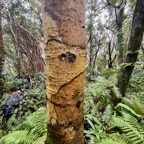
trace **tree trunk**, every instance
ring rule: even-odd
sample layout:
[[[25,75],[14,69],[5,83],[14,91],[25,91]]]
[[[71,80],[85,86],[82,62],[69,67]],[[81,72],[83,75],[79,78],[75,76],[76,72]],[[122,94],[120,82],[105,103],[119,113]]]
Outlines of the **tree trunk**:
[[[128,46],[128,50],[127,55],[125,61],[125,66],[122,67],[121,71],[118,76],[118,86],[123,96],[125,96],[125,93],[131,76],[134,68],[134,65],[137,60],[138,55],[139,51],[142,41],[144,29],[144,1],[142,0],[137,0],[137,1],[133,17],[132,23],[132,27],[129,41]]]
[[[4,51],[3,44],[2,29],[2,13],[1,15],[2,7],[2,1],[0,0],[0,98],[2,98],[3,94],[4,79],[2,72],[3,72],[4,58]]]
[[[84,77],[86,62],[86,42],[85,27],[85,23],[84,14],[85,16],[84,0],[44,0],[43,5],[43,22],[44,38],[46,57],[46,78],[47,76],[46,84],[47,106],[47,113],[48,117],[47,122],[47,128],[48,128],[46,144],[83,144],[84,142],[83,130],[84,114],[84,101]]]
[[[118,63],[121,64],[123,63],[124,59],[124,48],[123,41],[124,43],[123,34],[122,27],[124,19],[123,17],[124,15],[124,7],[123,6],[118,9],[120,9],[118,13],[117,15],[116,13],[116,17],[117,31],[117,51],[119,52],[118,57]]]

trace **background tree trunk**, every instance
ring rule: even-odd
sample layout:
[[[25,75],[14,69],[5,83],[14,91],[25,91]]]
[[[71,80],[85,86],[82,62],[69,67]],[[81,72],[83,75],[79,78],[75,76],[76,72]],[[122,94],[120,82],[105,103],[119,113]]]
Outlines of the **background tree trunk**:
[[[125,96],[125,93],[131,76],[134,68],[134,65],[137,60],[138,55],[139,51],[142,41],[144,29],[144,1],[142,0],[137,0],[137,1],[134,13],[133,15],[132,26],[130,37],[128,45],[127,56],[126,54],[125,64],[122,68],[121,71],[118,76],[118,86],[123,96]]]
[[[43,19],[44,37],[46,57],[46,72],[47,82],[46,84],[47,88],[46,92],[47,98],[47,113],[48,117],[47,124],[48,129],[47,138],[46,144],[83,144],[84,142],[83,132],[84,112],[83,102],[84,98],[83,94],[84,92],[84,77],[86,62],[86,47],[85,24],[84,14],[85,16],[84,0],[77,0],[73,1],[69,0],[44,0],[43,7]]]
[[[117,11],[117,8],[115,8],[116,21],[117,29],[117,51],[119,52],[118,57],[118,63],[121,64],[123,63],[124,57],[124,44],[123,43],[124,41],[123,34],[124,36],[122,28],[124,19],[123,16],[124,18],[124,6],[122,5],[124,5],[122,2],[118,9],[118,15],[116,11]]]
[[[3,44],[2,29],[2,13],[1,15],[2,9],[2,1],[0,0],[0,98],[2,98],[3,94],[4,79],[2,72],[3,72],[4,58],[4,51]]]

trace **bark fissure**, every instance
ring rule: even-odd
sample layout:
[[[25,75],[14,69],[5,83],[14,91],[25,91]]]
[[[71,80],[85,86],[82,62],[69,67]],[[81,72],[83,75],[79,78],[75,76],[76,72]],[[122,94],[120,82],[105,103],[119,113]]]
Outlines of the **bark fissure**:
[[[54,41],[59,43],[62,44],[63,44],[69,47],[74,48],[72,47],[77,47],[79,49],[86,49],[86,47],[82,45],[71,45],[65,42],[60,41],[62,40],[51,38],[53,39],[48,39],[47,44],[46,42],[47,46],[49,43]]]
[[[47,98],[48,101],[58,107],[64,108],[70,106],[76,106],[78,109],[80,107],[80,103],[84,100],[80,100],[75,104],[62,104],[52,101],[48,99]]]
[[[85,70],[85,66],[82,63],[83,62],[85,61],[86,56],[86,52],[81,49],[82,48],[76,47],[72,47],[56,41],[52,41],[48,43],[47,46],[49,48],[46,54],[46,58],[50,63],[49,62],[49,67],[47,67],[48,71],[48,79],[49,85],[48,89],[51,94],[46,95],[49,97],[51,97],[58,92],[61,86],[72,81],[72,79],[77,78],[81,73],[83,74]],[[50,71],[51,67],[52,68],[56,69],[54,71]],[[55,76],[54,73],[57,75],[58,74],[61,76]],[[78,63],[80,63],[82,64],[78,65]],[[57,63],[61,62],[60,63],[60,64]],[[65,66],[66,68],[66,69],[64,68]],[[53,84],[52,82],[53,79]],[[71,74],[71,78],[70,76]],[[54,82],[55,80],[55,84]]]
[[[59,88],[56,93],[51,95],[51,100],[49,98],[47,98],[48,100],[51,101],[52,103],[55,103],[52,101],[52,97],[53,97],[58,94],[61,89],[67,85],[73,82],[76,78],[78,78],[79,76],[85,73],[85,70],[79,73],[79,74],[74,77],[70,81],[67,82],[68,83],[63,84]],[[56,104],[56,103],[55,104]]]

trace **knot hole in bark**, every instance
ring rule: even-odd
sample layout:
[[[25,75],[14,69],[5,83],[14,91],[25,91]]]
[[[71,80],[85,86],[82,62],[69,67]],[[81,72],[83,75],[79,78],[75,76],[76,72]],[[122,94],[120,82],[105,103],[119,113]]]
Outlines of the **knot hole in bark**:
[[[59,59],[62,61],[66,60],[66,56],[67,57],[65,53],[63,53],[59,55]]]
[[[76,103],[76,107],[79,108],[81,103],[81,101],[79,101]]]
[[[76,55],[75,54],[70,52],[65,52],[67,53],[63,53],[58,56],[61,61],[67,61],[69,63],[73,63],[76,59]]]
[[[67,53],[67,60],[69,63],[73,63],[76,59],[76,55],[72,53],[68,52]]]

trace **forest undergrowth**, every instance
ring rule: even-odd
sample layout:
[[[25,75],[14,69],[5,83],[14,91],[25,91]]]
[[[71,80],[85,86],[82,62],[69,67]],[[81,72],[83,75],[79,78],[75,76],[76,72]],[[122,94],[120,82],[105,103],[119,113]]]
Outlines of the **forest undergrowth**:
[[[140,144],[144,142],[144,105],[143,99],[144,95],[143,89],[144,87],[144,83],[143,85],[144,78],[138,76],[142,73],[137,73],[133,75],[126,94],[126,97],[122,97],[116,85],[117,79],[116,75],[113,74],[109,76],[105,75],[97,77],[94,81],[90,82],[86,82],[85,87],[85,113],[84,117],[85,119],[84,128],[85,144],[98,144],[96,143],[105,144]],[[0,126],[1,127],[0,134],[0,143],[5,144],[44,144],[46,137],[46,133],[47,129],[46,124],[46,116],[45,83],[45,79],[44,74],[40,73],[33,80],[33,85],[31,89],[26,90],[27,93],[24,99],[21,103],[20,108],[15,112],[7,123],[7,127],[3,127],[2,120],[2,112],[0,117],[1,121]],[[6,99],[10,94],[8,90],[12,85],[6,83],[5,85],[7,90],[1,104],[1,109]],[[12,81],[13,85],[17,82]],[[11,123],[14,122],[14,124]]]

